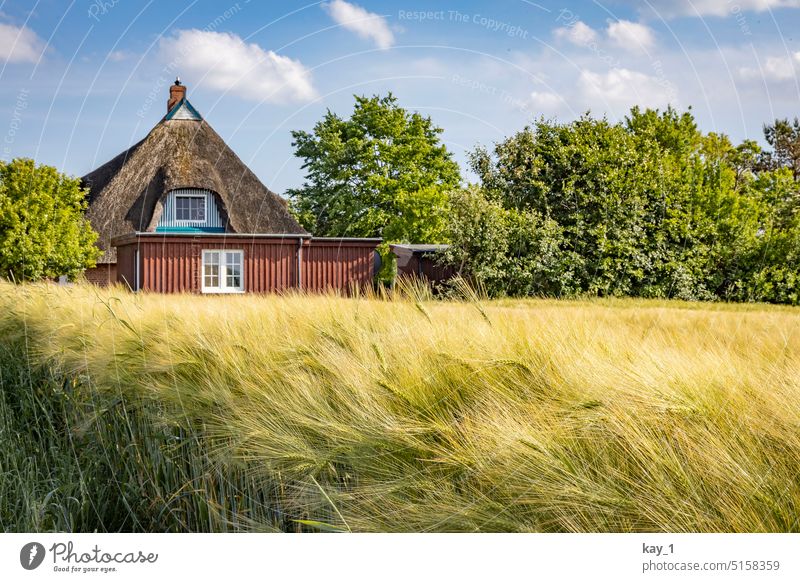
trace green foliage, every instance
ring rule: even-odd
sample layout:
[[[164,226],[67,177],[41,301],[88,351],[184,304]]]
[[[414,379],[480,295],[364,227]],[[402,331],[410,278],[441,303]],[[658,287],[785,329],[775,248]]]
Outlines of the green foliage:
[[[16,159],[8,163],[0,161],[0,276],[20,281],[53,278],[64,275],[73,280],[82,270],[94,266],[100,252],[94,245],[97,235],[82,214],[87,204],[85,191],[80,188],[78,179],[69,178],[50,166],[36,166],[30,159]]]
[[[764,155],[762,159],[762,165],[769,169],[780,168],[789,168],[795,180],[800,179],[800,119],[796,118],[791,122],[787,119],[776,119],[773,123],[764,125],[764,136],[774,151]]]
[[[380,257],[381,265],[375,276],[377,281],[388,284],[394,280],[397,272],[397,257],[391,250],[389,243],[384,242],[379,245],[376,250]]]
[[[305,228],[319,236],[383,237],[387,242],[443,242],[446,233],[448,192],[460,183],[459,169],[440,139],[441,129],[433,125],[431,119],[401,108],[392,94],[385,97],[357,97],[353,114],[346,120],[329,111],[311,132],[293,131],[295,154],[304,160],[307,180],[301,188],[289,191],[293,211]]]
[[[658,297],[694,300],[753,300],[798,303],[798,188],[788,168],[764,169],[760,147],[750,140],[734,148],[725,135],[700,133],[690,112],[642,110],[634,107],[623,123],[613,124],[586,116],[566,125],[543,120],[496,145],[492,153],[480,148],[471,156],[471,165],[481,185],[460,197],[449,234],[457,248],[450,251],[449,259],[459,266],[462,275],[476,279],[495,295],[577,295]],[[482,220],[497,222],[496,236],[477,224]],[[515,243],[524,238],[528,245]]]
[[[774,171],[761,173],[751,186],[751,196],[758,208],[759,227],[754,239],[748,241],[747,263],[750,273],[749,286],[742,288],[737,298],[800,305],[800,211],[800,195],[790,167]]]
[[[471,187],[452,195],[451,244],[443,254],[443,260],[458,267],[463,272],[481,284],[491,295],[542,295],[559,296],[573,294],[574,257],[564,251],[563,229],[552,219],[545,218],[537,211],[503,207],[498,201],[487,198],[479,188]]]

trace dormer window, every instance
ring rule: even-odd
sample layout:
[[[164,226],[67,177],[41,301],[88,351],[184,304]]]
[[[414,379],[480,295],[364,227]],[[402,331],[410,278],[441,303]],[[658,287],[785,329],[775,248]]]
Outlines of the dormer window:
[[[156,232],[225,232],[215,196],[210,190],[195,188],[182,188],[170,191],[164,199],[162,213],[156,227]]]
[[[187,224],[205,223],[207,212],[207,197],[204,195],[176,195],[175,200],[175,218],[177,222]]]

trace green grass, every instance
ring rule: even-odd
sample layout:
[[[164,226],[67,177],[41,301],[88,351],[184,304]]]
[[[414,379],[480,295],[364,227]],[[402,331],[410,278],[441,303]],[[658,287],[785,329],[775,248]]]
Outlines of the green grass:
[[[420,290],[395,300],[325,296],[219,297],[140,295],[95,288],[0,284],[0,527],[6,530],[133,531],[632,531],[721,532],[800,531],[800,309],[642,301],[431,301]]]

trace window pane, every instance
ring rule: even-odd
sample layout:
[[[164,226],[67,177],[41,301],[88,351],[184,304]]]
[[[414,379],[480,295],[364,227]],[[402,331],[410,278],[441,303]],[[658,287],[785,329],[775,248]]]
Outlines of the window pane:
[[[227,279],[226,283],[228,287],[237,288],[241,287],[241,269],[239,266],[229,265],[227,269]]]
[[[191,205],[191,214],[192,220],[203,221],[205,220],[205,200],[202,198],[196,197],[190,199]]]
[[[183,221],[205,221],[205,198],[197,196],[176,196],[175,204],[176,212],[176,220]]]
[[[236,252],[226,252],[225,255],[226,277],[226,287],[233,289],[242,289],[242,253],[238,251]]]
[[[208,287],[219,287],[219,265],[206,265],[204,270],[205,286]]]
[[[188,215],[186,205],[187,199],[183,197],[176,197],[176,220],[186,220]]]
[[[203,268],[204,286],[208,288],[218,288],[220,285],[220,264],[219,266],[220,253],[216,251],[203,251]]]

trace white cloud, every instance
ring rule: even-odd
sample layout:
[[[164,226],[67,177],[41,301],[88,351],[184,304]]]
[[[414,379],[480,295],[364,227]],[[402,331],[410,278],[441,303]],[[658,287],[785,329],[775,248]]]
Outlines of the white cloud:
[[[584,46],[596,40],[597,36],[596,31],[581,21],[578,21],[565,27],[557,28],[554,32],[555,38],[564,39],[578,46]]]
[[[27,62],[34,63],[38,61],[44,49],[45,44],[34,31],[26,27],[18,27],[8,24],[0,23],[0,62],[19,63]]]
[[[195,79],[212,88],[232,92],[241,97],[257,101],[277,102],[308,101],[316,96],[310,72],[301,62],[262,48],[254,43],[245,43],[239,36],[227,33],[193,30],[178,30],[173,36],[160,40],[161,57],[169,62],[182,77]]]
[[[619,21],[610,22],[607,29],[607,36],[617,45],[628,50],[639,51],[648,49],[652,47],[655,41],[654,33],[650,28],[642,24],[624,20],[617,20]]]
[[[605,32],[605,39],[628,51],[639,52],[650,49],[655,43],[655,35],[652,29],[643,24],[625,20],[610,21]],[[599,35],[597,31],[580,20],[563,27],[556,28],[553,32],[555,38],[565,40],[575,45],[585,47],[599,41]]]
[[[676,98],[675,89],[664,79],[623,68],[614,68],[605,73],[596,73],[586,70],[581,72],[578,83],[583,99],[593,110],[617,110],[636,105],[647,107],[664,107]]]
[[[559,95],[552,92],[537,92],[535,91],[530,94],[530,107],[533,109],[547,112],[551,112],[559,108],[564,105],[564,99]]]
[[[385,18],[377,14],[372,13],[357,5],[349,3],[343,0],[335,0],[323,5],[335,22],[344,28],[356,33],[360,37],[374,42],[376,46],[382,49],[390,48],[394,43],[394,36]]]
[[[760,69],[748,67],[744,67],[740,69],[740,75],[745,79],[754,80],[781,81],[794,80],[796,76],[797,68],[800,64],[800,52],[795,52],[790,56],[772,57],[768,57]]]
[[[132,58],[134,54],[127,51],[119,50],[121,51],[114,51],[108,54],[108,59],[113,62],[120,62]]]
[[[641,11],[657,16],[668,18],[683,16],[713,16],[722,17],[731,16],[743,12],[762,12],[782,8],[795,8],[800,7],[800,0],[668,0],[651,0],[646,8]],[[643,3],[631,1],[630,3],[641,9]]]

